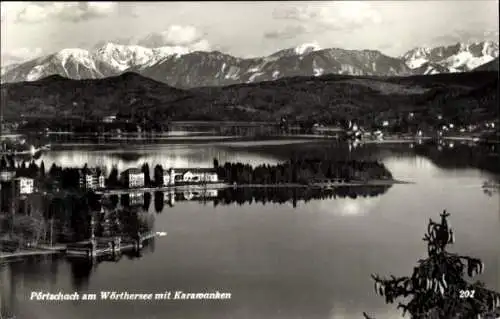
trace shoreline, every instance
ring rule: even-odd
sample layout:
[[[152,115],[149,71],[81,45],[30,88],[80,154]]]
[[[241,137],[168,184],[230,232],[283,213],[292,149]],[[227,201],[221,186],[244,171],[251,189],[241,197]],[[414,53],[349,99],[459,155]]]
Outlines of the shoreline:
[[[391,186],[395,184],[414,184],[414,182],[391,179],[392,180],[374,180],[365,182],[359,181],[336,183],[311,183],[306,185],[295,183],[273,184],[244,184],[234,185],[227,183],[217,183],[210,185],[178,185],[162,187],[149,187],[129,189],[119,189],[94,192],[97,194],[108,195],[119,194],[142,193],[160,191],[183,190],[199,190],[203,191],[230,188],[234,189],[239,188],[306,188],[315,189],[319,188],[330,189],[345,187],[363,186],[370,187]],[[47,246],[42,244],[36,246],[31,249],[24,249],[14,252],[0,252],[0,260],[7,260],[15,258],[21,258],[35,256],[55,255],[64,254],[66,249],[66,245]]]
[[[59,250],[39,249],[35,249],[33,250],[23,250],[16,252],[11,253],[9,252],[0,252],[0,260],[10,259],[15,258],[22,258],[26,257],[35,256],[54,255],[63,254],[64,252]]]
[[[243,184],[232,186],[231,184],[230,187],[237,188],[270,188],[275,187],[280,188],[284,188],[288,187],[293,188],[295,187],[300,188],[315,188],[319,187],[328,188],[344,187],[361,186],[389,186],[397,184],[415,184],[415,182],[394,180],[375,180],[366,182],[358,181],[337,183],[321,183],[301,184],[295,183],[273,184]]]
[[[396,144],[413,143],[420,141],[426,141],[434,139],[430,137],[420,137],[418,138],[411,138],[407,139],[403,138],[396,138],[377,140],[360,140],[360,143],[371,144],[388,144],[392,143]]]
[[[96,147],[96,146],[120,148],[127,143],[133,143],[139,145],[181,145],[188,144],[199,145],[216,144],[214,145],[233,146],[244,145],[245,143],[270,144],[280,145],[284,144],[314,142],[327,141],[344,141],[341,137],[325,135],[303,134],[286,134],[288,135],[266,136],[267,137],[236,136],[225,137],[215,136],[172,137],[162,138],[121,138],[111,139],[97,143],[91,142],[84,139],[80,141],[73,141],[53,143],[53,150],[62,150],[73,147]],[[432,137],[426,136],[421,137],[414,137],[408,138],[390,137],[383,139],[363,139],[355,140],[362,144],[373,144],[377,145],[390,144],[408,144],[413,143],[426,142],[434,140],[498,144],[500,141],[490,140],[477,137],[455,136]],[[23,152],[24,155],[29,155],[29,152]],[[51,150],[40,150],[42,152]]]
[[[397,184],[415,184],[415,182],[398,180],[393,179],[391,180],[375,180],[363,182],[364,181],[358,181],[335,183],[312,183],[306,184],[294,183],[272,184],[236,184],[222,183],[199,185],[194,184],[186,185],[178,185],[159,187],[126,188],[95,191],[96,194],[101,194],[105,195],[114,194],[152,192],[165,192],[173,190],[215,190],[229,188],[305,188],[326,187],[331,188],[340,187],[363,186],[389,186]]]
[[[8,260],[14,258],[22,258],[35,256],[56,255],[64,255],[68,256],[68,246],[75,243],[69,243],[67,244],[56,244],[51,246],[44,244],[40,244],[31,249],[21,249],[15,252],[0,252],[0,260]],[[156,231],[152,236],[147,238],[161,237],[165,236]]]
[[[414,182],[391,179],[392,180],[374,180],[365,182],[359,181],[336,183],[321,183],[301,184],[295,183],[273,184],[246,184],[232,185],[228,183],[219,183],[211,185],[180,185],[155,188],[115,189],[117,190],[98,191],[94,193],[98,194],[106,195],[135,193],[176,190],[208,190],[232,188],[234,189],[239,188],[308,188],[313,189],[318,188],[331,189],[343,187],[365,186],[370,187],[391,186],[395,184],[414,184]],[[64,254],[66,247],[65,245],[48,246],[46,245],[39,245],[31,249],[26,249],[15,252],[0,252],[0,260],[8,260],[14,258],[20,258],[34,256],[55,255]]]
[[[360,141],[361,144],[396,144],[413,143],[421,141],[439,140],[452,141],[472,142],[477,143],[500,143],[499,141],[490,140],[474,136],[443,136],[438,138],[434,137],[422,136],[424,137],[400,138],[389,138],[380,140],[362,139]]]

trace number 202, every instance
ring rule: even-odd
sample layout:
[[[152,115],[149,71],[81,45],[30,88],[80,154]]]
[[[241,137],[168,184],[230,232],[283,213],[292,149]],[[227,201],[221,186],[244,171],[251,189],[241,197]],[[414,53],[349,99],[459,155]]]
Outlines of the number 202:
[[[460,290],[459,293],[459,298],[463,299],[464,298],[474,298],[475,290]]]

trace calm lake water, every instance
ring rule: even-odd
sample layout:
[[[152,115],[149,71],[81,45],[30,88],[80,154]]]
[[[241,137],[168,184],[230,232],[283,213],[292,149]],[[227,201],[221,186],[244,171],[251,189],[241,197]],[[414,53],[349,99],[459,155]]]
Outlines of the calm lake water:
[[[165,167],[210,167],[215,156],[220,162],[235,161],[253,164],[276,163],[286,158],[289,153],[316,150],[330,150],[338,156],[373,157],[381,159],[396,178],[416,182],[408,185],[395,185],[380,196],[301,201],[293,208],[292,203],[280,204],[266,203],[215,205],[193,201],[179,201],[173,207],[165,205],[161,213],[156,213],[152,204],[149,210],[156,231],[166,231],[169,235],[157,239],[136,259],[123,258],[117,262],[103,262],[93,266],[77,265],[64,259],[42,258],[13,263],[0,268],[2,313],[30,319],[89,318],[151,319],[156,318],[266,318],[273,319],[312,318],[362,318],[363,310],[379,318],[401,318],[394,305],[384,305],[384,299],[375,295],[370,273],[409,275],[418,259],[426,255],[426,247],[422,239],[429,218],[437,219],[444,208],[452,215],[450,221],[456,233],[454,251],[481,258],[486,264],[485,273],[479,277],[490,289],[500,290],[500,193],[485,194],[480,186],[494,174],[480,168],[487,167],[492,155],[486,150],[466,147],[440,150],[436,146],[420,147],[409,145],[372,145],[348,151],[348,147],[312,142],[266,143],[223,143],[168,145],[132,145],[126,148],[93,150],[88,147],[68,147],[45,154],[41,157],[47,168],[53,163],[65,166],[101,165],[109,168],[116,164],[120,170],[147,162],[151,165],[161,164]],[[127,291],[131,293],[176,291],[193,292],[230,292],[233,298],[222,301],[94,301],[38,302],[29,300],[30,292],[38,291],[73,292]]]

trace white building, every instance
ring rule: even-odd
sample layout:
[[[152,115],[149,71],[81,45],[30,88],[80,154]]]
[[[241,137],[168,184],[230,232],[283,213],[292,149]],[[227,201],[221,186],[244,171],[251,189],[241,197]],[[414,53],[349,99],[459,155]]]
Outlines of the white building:
[[[145,176],[143,172],[139,169],[135,168],[131,168],[121,173],[121,179],[125,187],[132,188],[137,188],[144,187],[145,185]]]
[[[106,123],[112,123],[116,121],[116,116],[114,115],[110,116],[107,116],[103,118],[103,122]]]
[[[34,191],[34,181],[32,178],[24,177],[19,177],[14,179],[14,182],[16,194],[23,195],[28,194],[32,194]]]
[[[211,168],[196,168],[192,169],[182,168],[175,168],[164,172],[163,179],[164,185],[173,185],[177,182],[192,183],[213,183],[219,181],[217,173],[215,169]]]
[[[80,174],[79,182],[80,188],[90,190],[101,189],[105,188],[105,179],[103,174],[99,172],[95,169],[85,169],[87,170],[82,169],[80,173]]]

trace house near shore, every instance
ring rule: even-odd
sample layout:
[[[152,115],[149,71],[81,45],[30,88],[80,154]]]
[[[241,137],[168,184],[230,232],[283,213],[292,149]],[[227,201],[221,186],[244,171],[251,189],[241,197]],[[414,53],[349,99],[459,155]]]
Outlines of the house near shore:
[[[121,173],[121,181],[125,187],[130,188],[138,188],[145,187],[145,177],[144,172],[137,168],[130,168]]]
[[[105,187],[105,178],[103,174],[101,172],[94,168],[85,168],[80,171],[79,184],[80,188],[87,190],[91,190],[104,189]]]
[[[16,195],[25,195],[32,194],[34,191],[34,179],[26,177],[18,177],[14,179],[14,187]]]
[[[218,174],[214,168],[172,168],[163,173],[163,185],[174,185],[177,183],[213,183],[219,181]]]

